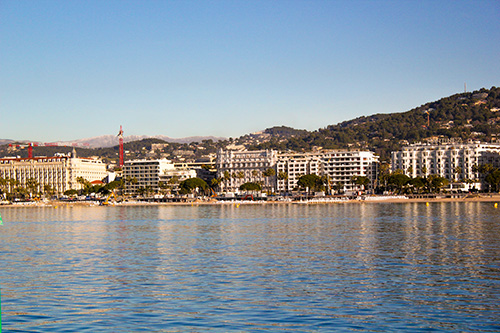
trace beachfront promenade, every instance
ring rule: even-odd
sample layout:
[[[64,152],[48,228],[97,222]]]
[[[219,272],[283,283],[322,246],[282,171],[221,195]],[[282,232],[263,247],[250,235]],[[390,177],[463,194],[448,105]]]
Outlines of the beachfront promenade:
[[[492,193],[494,194],[455,195],[415,195],[411,196],[401,195],[374,196],[342,197],[313,197],[287,198],[278,197],[281,199],[273,198],[251,200],[251,199],[234,198],[231,200],[218,200],[214,198],[205,197],[201,198],[177,198],[177,200],[166,200],[155,198],[141,198],[127,199],[110,202],[104,206],[122,206],[145,205],[231,205],[280,204],[334,204],[365,203],[369,204],[376,203],[380,203],[443,202],[500,202],[500,193]],[[0,207],[51,207],[74,206],[97,206],[102,205],[103,201],[97,200],[43,200],[39,201],[9,202],[0,202]]]

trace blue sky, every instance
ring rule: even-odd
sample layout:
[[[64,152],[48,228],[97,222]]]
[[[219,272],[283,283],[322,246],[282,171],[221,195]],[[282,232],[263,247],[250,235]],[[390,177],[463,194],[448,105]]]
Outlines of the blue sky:
[[[0,139],[46,141],[70,140],[117,133],[120,125],[124,125],[125,135],[212,136],[234,137],[280,125],[313,130],[363,115],[406,111],[430,101],[464,91],[465,81],[469,91],[500,85],[500,1],[292,1],[221,1],[112,1],[72,0],[45,1],[1,0],[0,8]]]

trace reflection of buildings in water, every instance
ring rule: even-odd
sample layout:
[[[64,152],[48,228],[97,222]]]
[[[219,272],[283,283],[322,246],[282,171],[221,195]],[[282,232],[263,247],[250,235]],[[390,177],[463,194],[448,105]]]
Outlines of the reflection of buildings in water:
[[[481,211],[485,204],[474,202],[470,203],[456,202],[449,203],[432,203],[427,206],[423,203],[404,206],[404,219],[411,228],[407,228],[408,240],[404,247],[405,261],[412,268],[408,272],[408,279],[431,285],[445,283],[459,272],[462,277],[480,277],[481,266],[485,264],[484,251],[485,247],[484,240],[486,230],[481,217]],[[424,277],[428,281],[419,281]]]
[[[350,239],[355,248],[355,255],[360,265],[358,273],[362,279],[357,286],[359,294],[366,288],[381,288],[387,292],[408,295],[408,300],[424,298],[423,293],[431,293],[433,287],[439,285],[453,284],[457,276],[466,281],[468,290],[478,296],[482,291],[470,283],[484,274],[484,267],[494,255],[485,250],[493,248],[486,243],[493,227],[491,213],[482,214],[486,204],[477,202],[471,203],[455,202],[453,203],[432,203],[428,206],[423,203],[385,204],[363,204],[359,207],[353,206],[351,213],[360,218],[352,223],[358,223],[359,228],[351,235]],[[458,292],[459,297],[463,300],[465,294]],[[353,252],[353,245],[345,248]]]

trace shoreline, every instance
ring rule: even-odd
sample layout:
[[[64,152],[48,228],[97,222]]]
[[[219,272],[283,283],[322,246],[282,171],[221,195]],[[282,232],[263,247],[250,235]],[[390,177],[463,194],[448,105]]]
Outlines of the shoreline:
[[[93,207],[98,206],[109,207],[132,206],[200,206],[204,205],[227,206],[234,205],[238,206],[243,205],[267,205],[271,204],[286,205],[313,205],[336,204],[360,204],[399,203],[434,203],[457,202],[500,202],[500,194],[496,194],[480,195],[471,197],[453,198],[416,198],[390,197],[376,196],[378,197],[367,197],[372,199],[352,199],[334,200],[326,198],[319,198],[301,201],[256,201],[242,200],[226,201],[210,200],[208,201],[196,200],[188,202],[154,202],[132,201],[111,203],[106,206],[101,205],[99,201],[60,201],[24,202],[4,204],[0,204],[0,208],[42,207]]]

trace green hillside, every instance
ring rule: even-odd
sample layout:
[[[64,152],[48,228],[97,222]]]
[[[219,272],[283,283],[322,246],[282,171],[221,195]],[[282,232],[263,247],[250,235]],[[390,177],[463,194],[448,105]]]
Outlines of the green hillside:
[[[360,148],[373,150],[380,155],[383,160],[389,159],[391,151],[399,148],[403,143],[421,141],[434,137],[451,138],[459,138],[463,140],[473,139],[484,141],[490,141],[500,133],[500,88],[493,87],[489,89],[482,89],[478,91],[458,94],[425,104],[406,112],[399,113],[383,114],[361,117],[334,125],[297,137],[291,138],[285,141],[274,139],[251,148],[258,149],[270,148],[298,150],[308,150],[315,146],[326,148]]]

